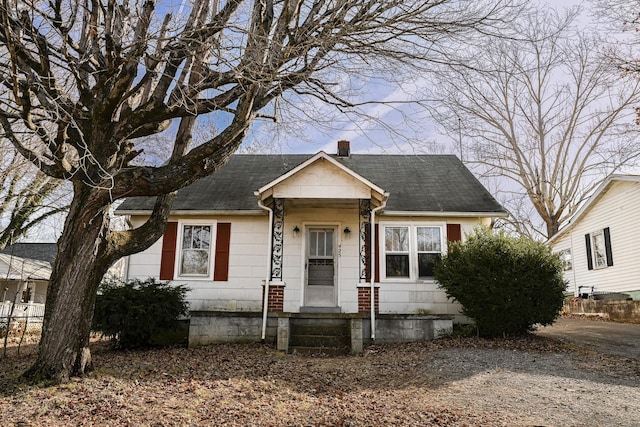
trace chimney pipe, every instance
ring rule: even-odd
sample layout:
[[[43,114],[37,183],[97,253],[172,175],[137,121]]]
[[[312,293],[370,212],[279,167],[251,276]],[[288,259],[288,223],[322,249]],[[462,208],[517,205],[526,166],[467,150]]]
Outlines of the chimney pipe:
[[[337,156],[340,157],[349,157],[350,155],[350,141],[346,140],[340,140],[338,141],[338,145]]]

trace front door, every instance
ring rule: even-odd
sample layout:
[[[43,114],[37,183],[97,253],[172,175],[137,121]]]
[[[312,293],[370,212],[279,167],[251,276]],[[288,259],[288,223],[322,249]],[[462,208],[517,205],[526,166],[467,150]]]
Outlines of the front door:
[[[305,287],[305,305],[311,307],[336,307],[336,278],[335,241],[336,235],[335,228],[325,227],[314,227],[308,229],[305,271],[306,280]]]

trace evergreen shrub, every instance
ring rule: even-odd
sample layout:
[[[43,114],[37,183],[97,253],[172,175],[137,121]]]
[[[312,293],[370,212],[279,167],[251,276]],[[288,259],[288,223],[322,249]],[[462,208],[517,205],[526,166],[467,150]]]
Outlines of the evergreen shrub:
[[[562,278],[560,259],[543,243],[522,237],[518,238],[508,236],[503,233],[496,234],[485,228],[478,228],[464,243],[456,242],[450,243],[448,252],[435,267],[435,278],[450,298],[457,300],[463,307],[463,313],[475,321],[479,334],[483,336],[517,335],[532,331],[536,324],[549,325],[558,317],[563,304],[565,284]]]
[[[188,304],[185,300],[187,289],[184,285],[170,285],[166,283],[159,283],[150,278],[144,281],[136,280],[126,282],[108,281],[101,284],[99,293],[96,300],[93,322],[93,330],[98,331],[111,338],[116,348],[127,349],[153,346],[158,344],[157,336],[163,332],[178,330],[180,325],[179,318],[188,313]]]

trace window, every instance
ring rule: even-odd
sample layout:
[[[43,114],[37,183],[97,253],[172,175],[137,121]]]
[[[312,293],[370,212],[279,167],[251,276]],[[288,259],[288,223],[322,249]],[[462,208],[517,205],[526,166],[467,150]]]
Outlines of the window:
[[[604,237],[602,230],[597,232],[591,235],[593,248],[593,255],[594,267],[597,269],[606,267],[606,257]]]
[[[202,280],[227,281],[229,276],[230,247],[231,239],[231,223],[223,223],[219,222],[207,224],[168,222],[162,241],[162,246],[159,276],[161,280],[174,280],[179,276]],[[210,273],[213,263],[213,274]]]
[[[440,259],[442,249],[441,244],[440,227],[417,227],[417,243],[418,265],[418,277],[434,277],[434,266],[436,261]]]
[[[184,225],[183,229],[181,253],[180,266],[180,275],[209,276],[211,237],[211,225]]]
[[[586,234],[585,238],[588,267],[589,270],[606,268],[607,267],[613,266],[612,250],[610,230],[608,227],[592,233]]]
[[[563,250],[562,250],[558,253],[560,260],[562,264],[563,271],[568,271],[572,270],[572,263],[571,250],[569,249],[565,249]]]
[[[386,278],[432,278],[434,274],[434,264],[440,257],[443,249],[442,232],[442,226],[417,226],[384,226],[384,261]]]
[[[385,227],[385,255],[386,277],[409,277],[409,227]]]

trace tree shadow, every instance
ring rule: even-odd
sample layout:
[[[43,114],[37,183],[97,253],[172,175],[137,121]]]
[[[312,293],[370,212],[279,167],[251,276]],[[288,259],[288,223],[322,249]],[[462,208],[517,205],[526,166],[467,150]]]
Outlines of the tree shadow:
[[[222,344],[192,349],[181,347],[128,351],[113,351],[107,342],[92,343],[92,353],[96,370],[86,375],[86,381],[100,381],[106,378],[115,378],[126,381],[164,384],[170,379],[172,383],[198,382],[205,384],[223,381],[271,382],[299,393],[310,393],[316,395],[352,392],[401,390],[416,387],[432,390],[481,374],[506,371],[521,374],[552,376],[561,378],[593,381],[604,384],[638,387],[640,383],[640,361],[599,354],[584,346],[566,344],[552,338],[530,336],[523,338],[489,340],[478,338],[453,338],[415,343],[375,345],[366,348],[362,355],[331,357],[318,355],[306,356],[285,354],[276,350],[273,345],[257,344]],[[12,355],[2,361],[3,370],[0,376],[0,396],[11,396],[30,387],[19,376],[35,359],[35,350],[24,356]]]

